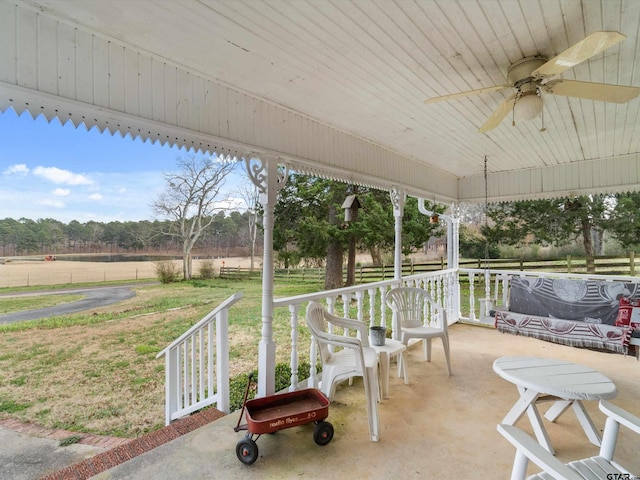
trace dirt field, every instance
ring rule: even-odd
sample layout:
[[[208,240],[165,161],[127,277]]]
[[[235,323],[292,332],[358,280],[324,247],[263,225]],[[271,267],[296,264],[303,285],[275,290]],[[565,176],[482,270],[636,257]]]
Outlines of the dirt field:
[[[32,260],[11,260],[0,264],[0,288],[64,284],[71,283],[80,283],[157,278],[154,262],[87,262],[58,260],[54,261]],[[214,268],[217,273],[221,266],[232,267],[248,268],[251,260],[247,257],[231,257],[222,259],[213,259]],[[194,260],[194,273],[197,274],[200,264],[206,260]],[[260,258],[255,261],[256,268],[261,265]],[[175,261],[181,271],[182,265],[181,261]]]
[[[55,261],[8,259],[0,263],[0,288],[15,287],[55,285],[74,283],[107,282],[123,280],[153,279],[157,278],[154,262],[90,262],[57,260]],[[212,259],[214,270],[218,276],[221,267],[234,267],[249,268],[251,263],[249,257],[229,257]],[[371,262],[370,254],[359,254],[356,260],[361,263]],[[208,260],[194,260],[193,271],[197,275],[201,264]],[[261,268],[262,258],[258,257],[254,259],[254,268]],[[179,260],[174,261],[181,271],[183,263]]]

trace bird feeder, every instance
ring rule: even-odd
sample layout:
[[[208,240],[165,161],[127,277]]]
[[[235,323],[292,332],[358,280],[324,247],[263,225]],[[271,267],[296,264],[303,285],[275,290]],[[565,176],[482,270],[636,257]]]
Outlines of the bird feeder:
[[[355,220],[357,216],[357,210],[362,207],[356,195],[349,195],[343,203],[341,208],[345,210],[345,214],[344,221],[347,222],[351,222]]]

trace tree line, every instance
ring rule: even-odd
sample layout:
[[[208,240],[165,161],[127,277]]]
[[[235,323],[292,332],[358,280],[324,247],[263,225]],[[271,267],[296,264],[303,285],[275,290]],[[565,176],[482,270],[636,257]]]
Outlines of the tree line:
[[[165,234],[173,228],[171,220],[114,221],[106,222],[89,221],[82,223],[76,220],[66,223],[50,218],[34,220],[23,218],[18,219],[6,218],[0,220],[0,248],[2,257],[34,255],[69,254],[96,254],[100,253],[121,254],[139,254],[158,255],[179,254],[183,251],[179,239]],[[219,256],[248,255],[249,247],[249,212],[221,211],[212,216],[210,225],[204,230],[195,247],[194,253],[205,256]]]
[[[480,229],[486,243],[493,245],[511,245],[520,246],[532,242],[560,247],[572,243],[576,243],[582,246],[583,254],[588,257],[604,254],[605,237],[609,236],[618,243],[624,251],[630,251],[640,247],[640,192],[627,192],[615,194],[599,194],[550,199],[504,203],[492,205],[488,208],[487,217],[491,220]]]

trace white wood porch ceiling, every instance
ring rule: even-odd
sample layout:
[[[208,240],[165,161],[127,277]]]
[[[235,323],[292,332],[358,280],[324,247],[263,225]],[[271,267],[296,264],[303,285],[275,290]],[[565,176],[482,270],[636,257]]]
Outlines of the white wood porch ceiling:
[[[222,84],[363,139],[412,160],[414,172],[436,172],[456,182],[423,182],[423,194],[449,200],[483,200],[483,158],[487,155],[492,199],[544,196],[574,192],[636,190],[640,181],[640,97],[622,105],[548,95],[544,97],[545,132],[540,132],[540,119],[511,126],[511,118],[485,134],[477,129],[512,91],[496,92],[428,105],[423,103],[427,98],[505,83],[507,67],[516,60],[536,54],[550,58],[597,30],[619,31],[628,37],[624,42],[563,73],[560,78],[640,87],[640,0],[359,0],[254,0],[99,0],[0,0],[36,10],[39,15],[50,16]],[[334,158],[325,167],[341,163]],[[513,189],[513,182],[528,185]]]

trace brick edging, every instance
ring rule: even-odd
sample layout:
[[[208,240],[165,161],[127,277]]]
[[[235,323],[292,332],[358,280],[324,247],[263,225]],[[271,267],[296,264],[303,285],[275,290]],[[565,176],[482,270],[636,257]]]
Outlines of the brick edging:
[[[7,429],[34,437],[55,440],[59,441],[72,436],[77,435],[82,436],[77,443],[109,449],[116,447],[131,441],[132,439],[128,438],[88,434],[58,429],[51,429],[29,422],[22,422],[18,420],[9,418],[0,420],[0,426]]]
[[[126,442],[116,447],[42,477],[40,480],[84,480],[114,467],[196,429],[222,417],[226,415],[213,407],[196,413],[190,416],[175,421],[171,424],[160,429],[132,440],[126,439]]]

